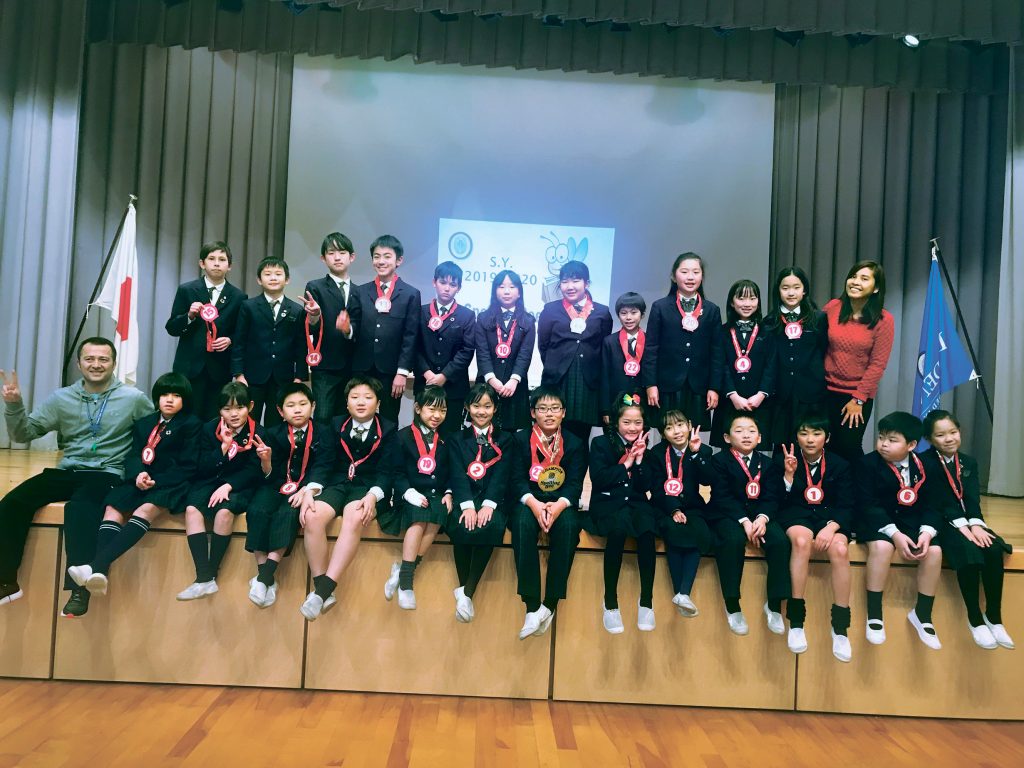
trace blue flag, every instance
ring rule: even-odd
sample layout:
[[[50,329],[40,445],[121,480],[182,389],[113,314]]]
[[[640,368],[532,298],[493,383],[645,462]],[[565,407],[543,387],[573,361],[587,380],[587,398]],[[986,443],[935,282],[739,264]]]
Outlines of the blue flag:
[[[912,410],[913,414],[921,418],[939,407],[941,395],[963,383],[978,378],[970,358],[963,347],[945,299],[937,258],[933,251],[922,328]]]

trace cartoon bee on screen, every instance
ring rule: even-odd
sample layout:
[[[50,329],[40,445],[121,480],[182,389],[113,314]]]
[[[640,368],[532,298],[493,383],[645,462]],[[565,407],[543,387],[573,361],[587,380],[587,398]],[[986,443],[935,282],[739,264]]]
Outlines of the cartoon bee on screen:
[[[542,287],[542,298],[545,303],[561,299],[561,294],[559,290],[559,275],[560,269],[566,262],[575,260],[585,262],[588,254],[589,246],[586,236],[578,242],[571,235],[565,243],[561,242],[558,236],[552,231],[549,237],[543,234],[539,238],[549,243],[545,253],[547,268],[551,276],[546,279]]]

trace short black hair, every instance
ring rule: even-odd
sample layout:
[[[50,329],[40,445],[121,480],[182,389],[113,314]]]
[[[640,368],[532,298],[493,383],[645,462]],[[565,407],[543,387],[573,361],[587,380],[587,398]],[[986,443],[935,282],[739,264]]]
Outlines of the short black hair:
[[[465,407],[468,411],[469,406],[479,402],[486,396],[490,398],[495,408],[495,414],[500,408],[499,399],[496,392],[491,385],[485,382],[478,382],[471,387],[465,399]]]
[[[112,341],[104,337],[95,336],[84,339],[79,345],[77,351],[76,359],[81,360],[83,350],[86,345],[103,346],[109,347],[111,352],[111,359],[116,363],[116,349]]]
[[[276,404],[278,408],[283,408],[283,405],[288,396],[298,393],[304,394],[312,404],[316,404],[309,386],[301,382],[290,382],[281,386],[277,394]]]
[[[738,411],[734,411],[726,418],[724,425],[724,430],[727,435],[730,432],[735,422],[739,419],[748,419],[754,422],[760,433],[760,426],[758,423],[756,418],[750,412]]]
[[[582,279],[588,282],[590,281],[590,274],[588,266],[584,262],[577,260],[570,260],[561,266],[559,272],[559,281],[570,279]]]
[[[448,260],[440,263],[435,268],[433,278],[435,281],[447,278],[455,283],[461,288],[463,280],[463,270],[459,265],[452,261]]]
[[[158,407],[159,398],[166,394],[178,394],[183,400],[182,411],[187,413],[191,408],[192,386],[187,377],[180,373],[170,372],[158,377],[152,387],[151,396],[153,404]]]
[[[627,308],[631,308],[639,310],[642,317],[646,312],[647,307],[645,299],[639,293],[633,292],[626,292],[617,298],[614,307],[616,315],[623,309]]]
[[[200,250],[199,261],[204,261],[207,256],[216,251],[223,251],[228,259],[229,267],[233,262],[233,257],[230,249],[226,242],[222,241],[212,241],[203,245]]]
[[[373,392],[379,401],[383,396],[383,385],[379,380],[373,377],[354,376],[348,380],[344,390],[344,394],[346,401],[351,391],[358,386],[368,386]]]
[[[900,411],[894,411],[881,418],[878,423],[877,429],[878,435],[889,434],[900,434],[908,443],[920,441],[924,429],[922,421],[911,413]]]
[[[290,271],[285,259],[278,257],[271,256],[263,258],[258,264],[256,271],[258,279],[262,275],[262,271],[266,268],[271,267],[278,267],[283,269],[286,279],[290,279]]]
[[[247,386],[239,381],[230,381],[222,387],[218,394],[218,410],[232,404],[242,405],[248,407],[252,401],[249,391]]]
[[[941,409],[935,409],[927,414],[923,421],[923,435],[930,438],[934,433],[936,422],[948,419],[955,425],[957,429],[961,428],[960,422],[952,412]]]
[[[795,434],[804,428],[823,431],[828,437],[830,434],[830,421],[827,415],[816,409],[809,409],[799,414],[794,422],[793,433]]]
[[[683,423],[690,424],[692,429],[691,421],[681,409],[670,409],[663,412],[661,418],[661,430],[663,433],[666,427],[675,423]]]
[[[321,249],[321,256],[325,256],[328,251],[345,251],[349,253],[354,253],[354,247],[350,238],[344,234],[337,232],[332,232],[325,236],[322,242]]]
[[[386,234],[378,237],[370,244],[370,252],[371,256],[378,247],[391,249],[395,252],[397,259],[402,260],[404,252],[402,244],[398,238],[390,234]]]
[[[743,297],[751,295],[757,299],[758,303],[757,308],[750,319],[756,322],[760,322],[762,318],[762,305],[759,287],[756,282],[748,279],[742,279],[735,282],[731,287],[728,293],[726,305],[726,310],[727,322],[734,325],[740,318],[738,313],[733,306],[733,299],[738,296]]]
[[[639,395],[631,392],[622,391],[618,393],[609,408],[609,426],[613,428],[617,425],[619,419],[626,410],[634,407],[639,409],[646,425],[646,412],[642,400]]]
[[[529,403],[530,411],[535,410],[538,403],[544,399],[554,399],[564,406],[564,399],[560,389],[547,385],[542,384],[530,392]]]
[[[437,407],[443,406],[447,407],[447,399],[445,390],[442,386],[434,385],[428,385],[415,394],[414,403],[421,408],[426,406]]]

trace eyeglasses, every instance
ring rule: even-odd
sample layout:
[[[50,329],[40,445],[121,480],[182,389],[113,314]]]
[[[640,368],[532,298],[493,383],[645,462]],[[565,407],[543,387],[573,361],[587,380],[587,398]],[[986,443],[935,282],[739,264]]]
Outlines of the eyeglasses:
[[[543,415],[550,414],[557,414],[563,411],[564,409],[562,405],[540,405],[534,408],[535,413]]]

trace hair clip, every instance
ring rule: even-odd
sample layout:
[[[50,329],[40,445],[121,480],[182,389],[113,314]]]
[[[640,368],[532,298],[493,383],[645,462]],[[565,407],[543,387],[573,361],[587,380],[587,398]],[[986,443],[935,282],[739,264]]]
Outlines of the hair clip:
[[[622,403],[625,405],[640,405],[640,398],[638,394],[628,395],[630,394],[624,394],[622,398]]]

